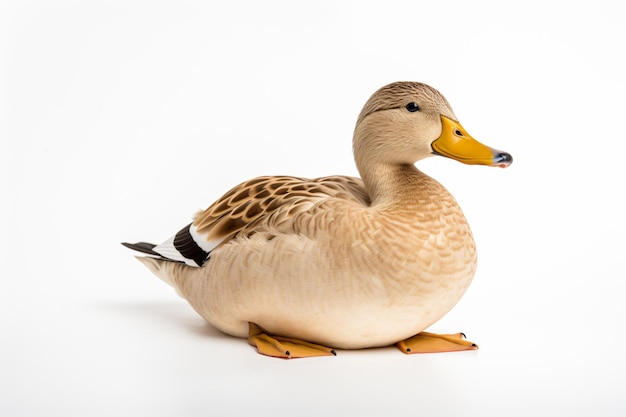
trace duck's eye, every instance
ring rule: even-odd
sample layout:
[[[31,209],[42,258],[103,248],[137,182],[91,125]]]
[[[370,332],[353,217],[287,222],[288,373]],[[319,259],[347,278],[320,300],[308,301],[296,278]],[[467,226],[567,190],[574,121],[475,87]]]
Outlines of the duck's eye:
[[[405,106],[408,111],[411,112],[415,112],[420,110],[420,107],[414,102],[410,102]]]

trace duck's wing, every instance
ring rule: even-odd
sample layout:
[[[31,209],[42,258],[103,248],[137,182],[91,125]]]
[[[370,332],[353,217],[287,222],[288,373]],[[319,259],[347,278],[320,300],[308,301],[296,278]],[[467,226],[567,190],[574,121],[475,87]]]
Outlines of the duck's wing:
[[[330,199],[339,199],[366,206],[370,204],[369,196],[360,179],[346,176],[334,176],[315,179],[307,179],[285,176],[266,176],[252,179],[233,188],[209,207],[195,216],[194,221],[162,244],[149,248],[151,252],[169,260],[183,262],[191,266],[202,266],[209,258],[211,252],[220,245],[241,237],[248,237],[260,230],[285,230],[285,225],[289,224],[296,215],[307,211],[321,202]]]

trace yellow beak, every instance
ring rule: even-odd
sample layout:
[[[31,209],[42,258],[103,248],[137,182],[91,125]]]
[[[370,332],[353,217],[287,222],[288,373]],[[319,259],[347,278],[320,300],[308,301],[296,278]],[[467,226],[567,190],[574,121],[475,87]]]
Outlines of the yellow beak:
[[[454,121],[444,116],[441,116],[442,124],[442,132],[439,138],[434,141],[431,145],[433,153],[454,159],[465,164],[475,165],[476,164],[481,165],[496,166],[504,168],[508,167],[512,162],[512,155],[489,147],[477,141],[467,133],[460,123]]]

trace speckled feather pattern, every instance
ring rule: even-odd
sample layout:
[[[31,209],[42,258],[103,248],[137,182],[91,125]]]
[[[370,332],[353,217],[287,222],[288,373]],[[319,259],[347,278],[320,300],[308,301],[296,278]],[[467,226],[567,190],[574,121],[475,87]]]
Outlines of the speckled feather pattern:
[[[293,219],[297,214],[309,211],[316,205],[328,199],[333,198],[356,204],[367,205],[371,203],[360,179],[343,176],[334,176],[309,180],[301,178],[285,176],[266,176],[252,179],[235,187],[204,211],[197,214],[193,223],[197,227],[198,233],[207,233],[207,240],[227,240],[238,237],[249,237],[260,229],[271,230],[281,230],[291,224]]]
[[[429,144],[441,133],[440,115],[455,118],[448,103],[439,92],[421,83],[395,83],[378,91],[368,100],[358,120],[354,140],[355,159],[362,179],[340,176],[311,179],[284,176],[255,178],[236,186],[195,218],[193,224],[206,240],[221,242],[210,252],[210,260],[200,268],[153,258],[140,258],[154,273],[173,286],[208,321],[226,333],[241,337],[247,337],[248,322],[254,322],[270,333],[299,338],[337,348],[359,348],[389,345],[418,333],[437,321],[457,303],[472,280],[476,267],[476,250],[469,226],[457,202],[442,185],[417,169],[412,163],[431,154]],[[423,111],[417,115],[408,114],[403,107],[408,101],[418,102]]]

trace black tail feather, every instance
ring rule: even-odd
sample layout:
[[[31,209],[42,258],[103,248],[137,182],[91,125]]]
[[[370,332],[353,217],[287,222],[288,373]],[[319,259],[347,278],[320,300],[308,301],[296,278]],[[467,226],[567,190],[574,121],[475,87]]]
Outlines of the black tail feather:
[[[157,245],[145,242],[139,242],[134,244],[123,242],[122,241],[122,245],[133,250],[143,253],[159,257],[163,257],[161,255],[153,250],[156,246]]]
[[[138,242],[133,244],[125,242],[120,243],[126,247],[139,252],[156,257],[156,258],[170,262],[183,263],[183,262],[165,257],[153,250],[157,245],[145,242]]]

